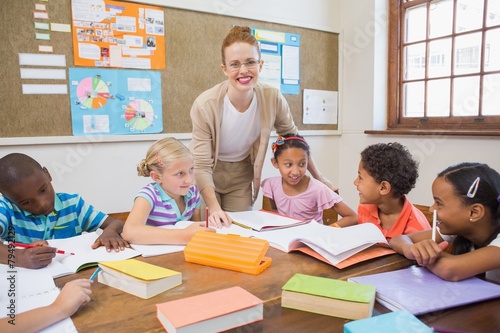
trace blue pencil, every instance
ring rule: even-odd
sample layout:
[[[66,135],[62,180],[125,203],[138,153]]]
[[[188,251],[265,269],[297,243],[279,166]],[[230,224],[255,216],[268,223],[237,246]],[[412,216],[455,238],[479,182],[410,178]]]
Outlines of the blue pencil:
[[[90,280],[94,281],[94,280],[96,277],[98,273],[101,269],[99,266],[92,275],[91,274]]]

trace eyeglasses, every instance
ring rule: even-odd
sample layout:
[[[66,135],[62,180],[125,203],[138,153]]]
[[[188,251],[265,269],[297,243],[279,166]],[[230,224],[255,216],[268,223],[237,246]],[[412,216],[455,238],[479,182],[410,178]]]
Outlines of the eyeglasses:
[[[260,60],[249,60],[251,61],[243,62],[244,63],[237,62],[233,62],[225,66],[227,67],[231,70],[239,70],[243,64],[247,69],[252,69],[256,67],[260,62]]]

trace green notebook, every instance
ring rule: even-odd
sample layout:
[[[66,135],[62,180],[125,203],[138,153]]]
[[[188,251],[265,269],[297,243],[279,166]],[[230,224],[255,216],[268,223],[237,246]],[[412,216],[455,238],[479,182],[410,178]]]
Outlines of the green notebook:
[[[283,307],[349,319],[360,319],[372,316],[376,290],[374,286],[366,284],[358,284],[341,280],[296,273],[283,287],[282,294],[282,305]]]

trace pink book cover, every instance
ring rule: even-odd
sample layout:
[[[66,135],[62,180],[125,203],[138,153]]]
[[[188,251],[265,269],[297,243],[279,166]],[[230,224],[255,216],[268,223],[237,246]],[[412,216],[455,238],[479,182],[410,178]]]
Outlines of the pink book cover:
[[[231,313],[246,309],[263,303],[262,300],[240,287],[237,286],[229,288],[176,300],[163,303],[157,305],[157,310],[163,314],[171,323],[177,329],[191,324],[207,320]]]

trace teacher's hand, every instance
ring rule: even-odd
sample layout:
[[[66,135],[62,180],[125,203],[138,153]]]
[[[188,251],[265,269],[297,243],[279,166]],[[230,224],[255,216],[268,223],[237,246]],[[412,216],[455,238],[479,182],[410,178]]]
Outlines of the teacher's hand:
[[[335,192],[338,193],[339,188],[333,185],[333,184],[330,180],[325,177],[322,176],[319,180],[329,188]]]
[[[220,228],[223,226],[228,227],[232,224],[232,219],[222,210],[221,209],[214,211],[210,210],[210,214],[208,218],[209,224],[209,226],[214,226],[212,227]]]

